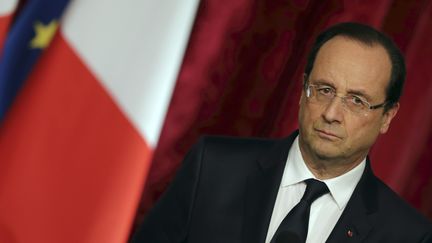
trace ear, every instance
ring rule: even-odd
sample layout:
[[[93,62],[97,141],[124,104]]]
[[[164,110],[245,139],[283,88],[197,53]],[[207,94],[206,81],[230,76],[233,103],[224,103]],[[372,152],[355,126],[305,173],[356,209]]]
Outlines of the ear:
[[[382,121],[380,129],[380,133],[383,134],[387,132],[389,128],[391,122],[393,118],[394,118],[398,111],[400,106],[399,102],[398,102],[391,108],[386,112],[383,114]]]

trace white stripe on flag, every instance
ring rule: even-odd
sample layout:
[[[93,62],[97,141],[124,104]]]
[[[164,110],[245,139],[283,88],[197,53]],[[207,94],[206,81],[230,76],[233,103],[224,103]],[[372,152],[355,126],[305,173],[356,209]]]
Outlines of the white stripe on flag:
[[[12,12],[16,8],[18,1],[19,0],[1,0],[0,5],[0,16],[6,15]]]
[[[156,145],[180,66],[198,4],[198,0],[173,1],[169,0],[107,0],[102,2],[97,0],[72,1],[64,17],[62,30],[66,39],[94,74],[103,84],[140,133],[152,147]]]

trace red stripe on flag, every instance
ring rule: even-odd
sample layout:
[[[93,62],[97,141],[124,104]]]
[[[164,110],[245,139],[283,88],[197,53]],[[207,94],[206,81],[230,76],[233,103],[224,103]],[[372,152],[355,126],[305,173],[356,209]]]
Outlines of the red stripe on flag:
[[[12,19],[11,15],[7,15],[5,16],[0,16],[0,51],[3,47],[4,40],[6,39],[6,38],[9,27],[10,24]],[[0,53],[1,55],[1,50]]]
[[[61,36],[57,35],[49,49],[45,52],[5,120],[0,131],[0,243],[21,242],[46,243],[126,242],[131,224],[139,199],[142,186],[150,164],[151,150],[97,80],[86,68]]]

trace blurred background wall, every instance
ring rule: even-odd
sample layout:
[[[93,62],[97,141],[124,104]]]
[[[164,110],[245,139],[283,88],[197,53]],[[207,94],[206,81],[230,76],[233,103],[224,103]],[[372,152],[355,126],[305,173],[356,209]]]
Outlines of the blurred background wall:
[[[285,137],[297,128],[298,101],[301,88],[301,79],[307,53],[316,35],[330,25],[345,21],[354,21],[371,25],[389,35],[397,44],[405,55],[408,71],[404,94],[401,100],[401,108],[388,133],[381,137],[371,152],[372,165],[376,174],[411,204],[432,219],[432,79],[431,71],[432,41],[432,2],[428,0],[381,1],[365,0],[361,1],[341,0],[316,1],[296,0],[225,0],[201,0],[181,69],[154,157],[152,167],[143,194],[136,221],[137,225],[169,184],[184,155],[202,134],[219,134],[236,136]]]

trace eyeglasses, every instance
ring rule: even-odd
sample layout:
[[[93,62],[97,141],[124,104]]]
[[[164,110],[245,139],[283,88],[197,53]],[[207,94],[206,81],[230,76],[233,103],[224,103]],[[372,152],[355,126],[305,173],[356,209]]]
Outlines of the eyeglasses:
[[[337,96],[337,97],[341,98],[343,104],[345,108],[351,112],[359,114],[367,114],[368,111],[384,107],[387,102],[382,103],[377,105],[372,105],[368,102],[363,97],[352,94],[350,94],[343,96],[337,95],[336,90],[330,86],[324,85],[319,85],[307,84],[305,89],[306,95],[309,101],[320,104],[327,105]]]

